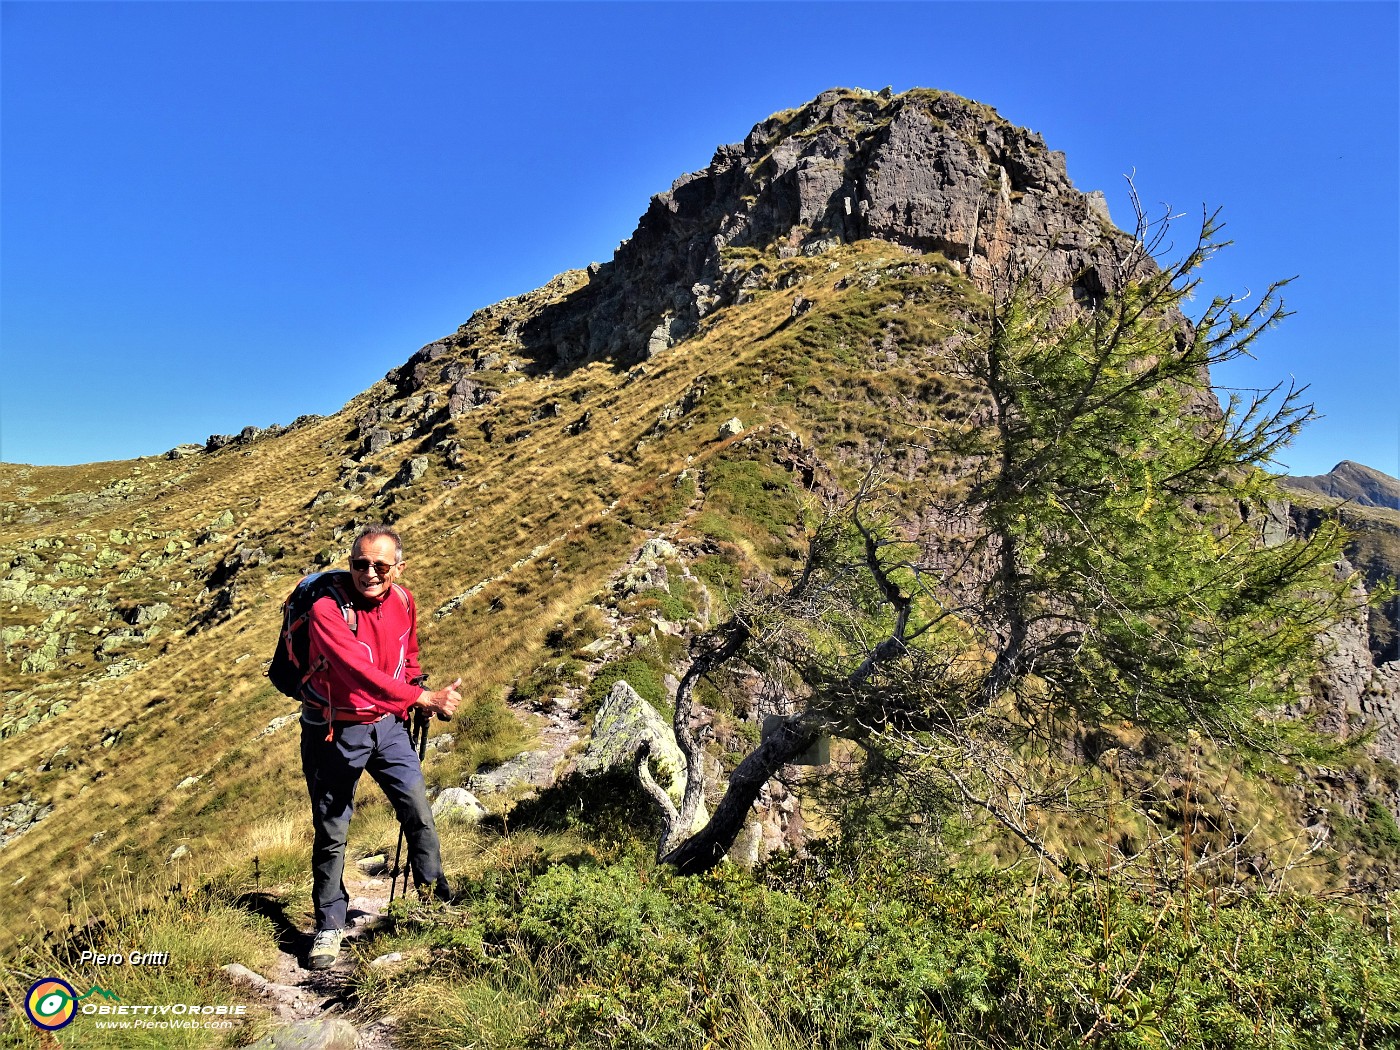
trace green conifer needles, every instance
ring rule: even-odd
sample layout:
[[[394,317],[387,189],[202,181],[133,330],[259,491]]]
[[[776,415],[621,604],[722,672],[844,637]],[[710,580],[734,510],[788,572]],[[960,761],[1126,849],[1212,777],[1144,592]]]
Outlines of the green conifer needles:
[[[1231,298],[1216,298],[1193,325],[1180,309],[1199,286],[1198,268],[1221,247],[1216,216],[1208,216],[1185,260],[1159,268],[1151,257],[1163,234],[1142,223],[1130,246],[1105,250],[1104,264],[1068,289],[1040,290],[1029,273],[994,297],[978,338],[968,344],[957,365],[987,390],[990,419],[965,419],[929,434],[968,465],[972,482],[962,510],[976,538],[943,599],[958,603],[991,657],[975,687],[987,702],[1030,681],[1055,708],[1084,717],[1127,719],[1145,727],[1252,737],[1260,724],[1252,716],[1305,688],[1320,632],[1347,611],[1353,588],[1337,571],[1342,535],[1333,522],[1305,536],[1290,527],[1285,505],[1264,467],[1314,413],[1297,388],[1230,395],[1222,407],[1211,388],[1209,369],[1247,353],[1260,334],[1285,316],[1277,283],[1246,312]]]

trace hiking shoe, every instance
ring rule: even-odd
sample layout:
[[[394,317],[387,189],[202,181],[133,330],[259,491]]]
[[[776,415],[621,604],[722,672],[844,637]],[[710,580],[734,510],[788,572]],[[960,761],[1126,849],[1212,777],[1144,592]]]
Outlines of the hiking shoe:
[[[335,964],[344,934],[342,929],[329,929],[316,932],[311,950],[308,954],[306,969],[315,971],[329,969]]]

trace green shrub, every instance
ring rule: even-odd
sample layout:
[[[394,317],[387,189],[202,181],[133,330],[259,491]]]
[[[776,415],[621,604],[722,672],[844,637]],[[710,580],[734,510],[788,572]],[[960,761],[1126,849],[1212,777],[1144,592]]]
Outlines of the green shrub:
[[[604,665],[597,673],[586,689],[584,709],[595,710],[619,680],[625,680],[641,696],[665,715],[671,710],[671,702],[662,681],[665,671],[659,664],[640,656],[630,656]]]
[[[744,576],[742,559],[736,547],[726,546],[716,553],[703,555],[693,563],[692,570],[696,576],[710,586],[713,593],[718,600],[727,596],[732,603],[742,593]]]
[[[1358,834],[1364,845],[1373,853],[1382,857],[1400,859],[1400,829],[1390,811],[1380,800],[1373,798],[1368,800],[1366,819]]]
[[[496,870],[470,884],[447,925],[412,930],[433,940],[443,968],[515,993],[528,987],[534,1009],[521,1045],[540,1047],[702,1047],[747,1045],[743,1031],[758,1011],[794,1045],[861,1047],[1039,1048],[1100,1047],[1275,1048],[1394,1045],[1400,1034],[1400,959],[1379,928],[1326,903],[1297,897],[1237,897],[1227,902],[1181,891],[1148,893],[1099,881],[1041,882],[1033,874],[944,872],[919,869],[897,850],[878,848],[858,857],[819,852],[807,861],[778,861],[756,876],[728,866],[692,878],[637,860]],[[527,980],[518,972],[520,959],[531,960]]]

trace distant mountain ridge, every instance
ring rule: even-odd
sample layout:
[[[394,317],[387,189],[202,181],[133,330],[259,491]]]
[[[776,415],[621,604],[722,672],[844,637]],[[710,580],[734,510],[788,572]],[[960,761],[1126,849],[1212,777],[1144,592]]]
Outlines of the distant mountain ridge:
[[[1376,469],[1348,460],[1343,460],[1326,474],[1311,476],[1283,476],[1278,481],[1284,488],[1317,493],[1331,498],[1348,501],[1357,505],[1400,511],[1400,481]]]

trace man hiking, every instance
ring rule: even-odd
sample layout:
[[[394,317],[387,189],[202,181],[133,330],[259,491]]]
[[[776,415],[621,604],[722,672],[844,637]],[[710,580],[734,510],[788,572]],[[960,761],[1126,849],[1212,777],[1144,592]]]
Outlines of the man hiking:
[[[413,709],[450,718],[460,702],[460,681],[431,692],[414,683],[420,678],[414,597],[396,582],[404,569],[401,540],[394,530],[381,524],[363,527],[352,545],[349,579],[354,592],[343,596],[354,611],[345,610],[330,594],[315,601],[309,617],[309,673],[303,688],[301,753],[314,824],[312,863],[316,932],[306,969],[321,970],[334,966],[345,931],[348,902],[343,873],[355,789],[361,773],[368,770],[393,805],[409,845],[409,862],[420,893],[429,889],[441,900],[450,894],[442,868],[439,841],[426,795],[422,771],[407,724]]]

